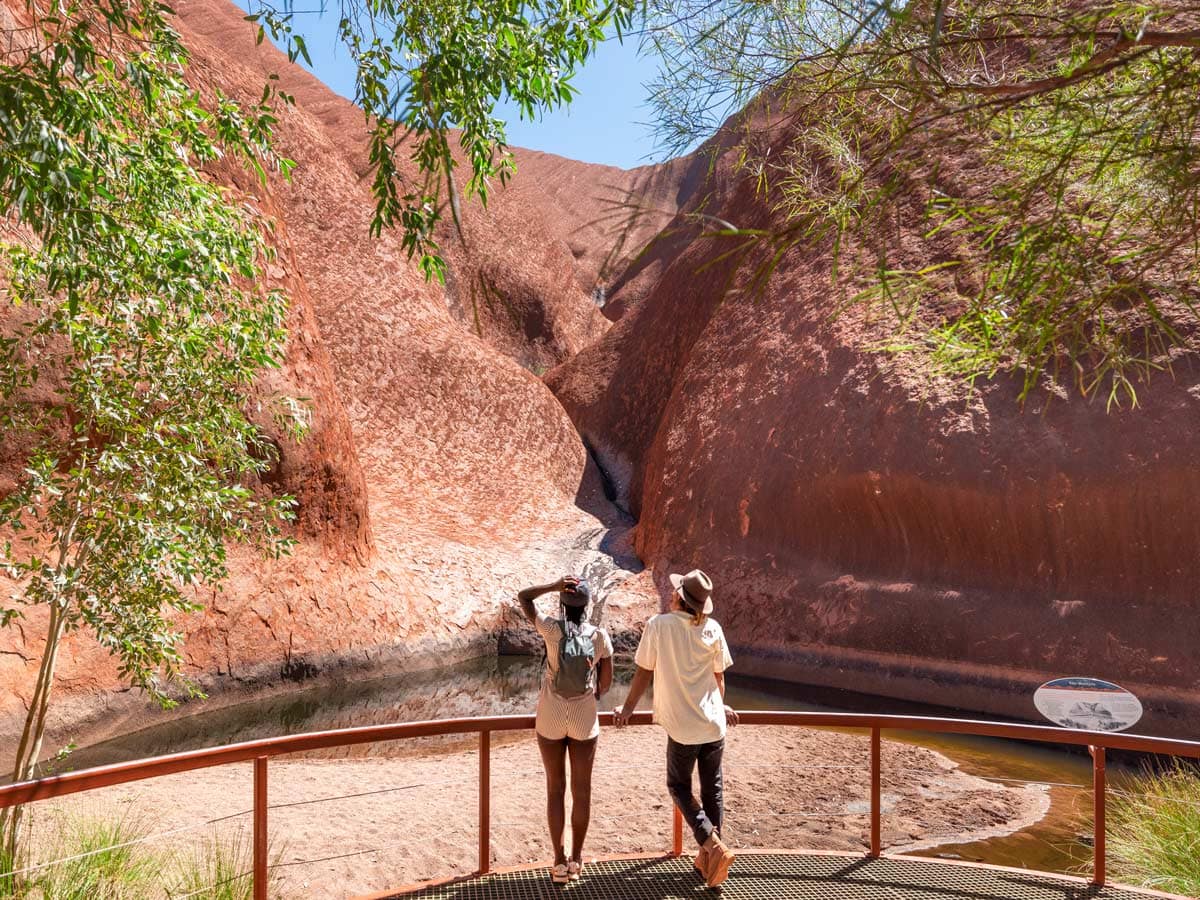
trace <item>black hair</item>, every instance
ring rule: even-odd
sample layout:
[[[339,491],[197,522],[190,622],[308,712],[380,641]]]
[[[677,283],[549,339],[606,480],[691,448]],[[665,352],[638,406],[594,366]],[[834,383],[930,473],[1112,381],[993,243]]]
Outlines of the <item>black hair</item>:
[[[584,614],[586,610],[586,606],[569,606],[563,605],[565,619],[573,624],[578,625],[582,624]]]

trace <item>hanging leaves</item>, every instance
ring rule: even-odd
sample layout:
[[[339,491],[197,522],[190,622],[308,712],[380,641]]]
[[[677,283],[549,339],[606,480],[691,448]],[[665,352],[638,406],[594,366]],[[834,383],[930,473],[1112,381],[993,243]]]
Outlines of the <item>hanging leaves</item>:
[[[398,226],[403,232],[402,245],[411,258],[417,257],[427,278],[443,280],[445,265],[433,233],[449,208],[451,220],[461,235],[461,202],[474,199],[486,205],[493,181],[505,184],[515,169],[507,147],[505,123],[494,114],[498,103],[508,97],[528,119],[569,102],[575,93],[571,77],[611,28],[623,33],[634,23],[635,0],[603,2],[596,0],[340,0],[340,37],[357,69],[355,100],[363,109],[371,131],[369,153],[376,207],[371,227],[373,235]],[[290,59],[309,59],[303,37],[295,31],[288,3],[255,0],[248,18],[285,47]],[[404,178],[396,159],[403,154],[416,162],[420,180],[414,185]],[[456,141],[469,168],[463,177],[451,143]]]
[[[284,350],[287,297],[259,287],[261,267],[271,254],[264,221],[201,173],[199,167],[223,154],[239,157],[264,178],[268,167],[289,168],[269,149],[275,94],[269,85],[257,107],[243,108],[219,93],[207,103],[183,78],[187,56],[162,4],[148,1],[110,4],[68,3],[36,21],[36,46],[0,61],[0,213],[37,237],[2,246],[7,299],[26,311],[0,345],[0,410],[6,437],[31,446],[17,488],[0,501],[0,522],[14,533],[3,562],[23,588],[15,608],[0,610],[0,623],[9,623],[28,605],[49,606],[64,631],[85,628],[118,659],[123,677],[168,704],[167,684],[181,664],[173,612],[195,609],[191,587],[223,579],[227,541],[249,542],[272,554],[286,551],[292,499],[259,493],[249,487],[273,460],[273,445],[246,417],[247,393],[258,372],[278,365]],[[290,426],[297,435],[303,430],[302,410],[291,409]]]

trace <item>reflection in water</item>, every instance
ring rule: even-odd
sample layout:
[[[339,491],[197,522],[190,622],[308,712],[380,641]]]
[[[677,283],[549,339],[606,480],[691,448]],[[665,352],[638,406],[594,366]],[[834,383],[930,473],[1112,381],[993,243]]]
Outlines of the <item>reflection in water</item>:
[[[164,754],[298,733],[401,722],[489,715],[532,714],[535,705],[542,661],[524,657],[494,657],[436,670],[421,671],[380,679],[320,684],[285,696],[253,701],[185,716],[74,751],[59,772]],[[475,740],[473,736],[450,736],[371,745],[360,745],[305,755],[309,758],[341,758],[371,755],[397,756],[429,752],[436,748],[450,750]]]
[[[499,656],[445,668],[380,679],[317,685],[288,695],[190,715],[77,750],[58,769],[64,771],[175,752],[289,734],[375,724],[475,716],[533,714],[542,666],[540,658]],[[1016,779],[1055,784],[1088,784],[1091,767],[1085,757],[1033,745],[969,736],[897,734],[888,736],[940,751],[971,773],[987,778]],[[1051,813],[1038,825],[1012,836],[966,845],[948,845],[925,853],[1055,871],[1075,870],[1088,854],[1076,839],[1076,808],[1086,804],[1089,790],[1053,789]],[[735,677],[730,675],[728,701],[737,708],[945,715],[956,711],[902,703],[864,695]],[[475,745],[475,736],[436,737],[340,748],[307,756],[335,757],[400,756],[445,752]],[[613,691],[604,698],[603,708],[610,709],[624,700],[633,667],[618,663]]]

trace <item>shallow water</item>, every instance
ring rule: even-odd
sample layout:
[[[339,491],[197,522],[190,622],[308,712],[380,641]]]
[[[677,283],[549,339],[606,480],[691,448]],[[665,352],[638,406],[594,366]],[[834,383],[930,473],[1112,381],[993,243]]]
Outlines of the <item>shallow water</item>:
[[[963,772],[1004,783],[1029,782],[1050,785],[1051,809],[1039,823],[1012,835],[964,844],[946,844],[914,854],[1071,874],[1087,874],[1092,850],[1079,841],[1080,831],[1090,832],[1092,763],[1086,754],[1024,742],[972,736],[884,731],[885,737],[938,751],[960,765]],[[850,712],[979,718],[968,711],[945,707],[933,707],[852,693],[776,682],[745,679],[729,685],[731,704],[744,709],[775,709]],[[882,790],[887,792],[887,770],[882,771]],[[1120,768],[1109,763],[1110,775]]]
[[[342,727],[470,716],[532,713],[539,684],[541,660],[527,657],[501,657],[382,679],[318,684],[281,697],[252,701],[208,712],[197,702],[195,713],[76,750],[57,769],[63,771],[254,739]],[[1051,787],[1051,812],[1040,823],[1016,834],[969,844],[945,845],[920,854],[1063,872],[1078,872],[1090,857],[1090,850],[1078,841],[1079,823],[1090,820],[1090,762],[1085,755],[1011,741],[966,736],[888,734],[889,739],[906,741],[942,752],[968,772],[985,778],[1019,780],[1078,787]],[[962,711],[905,704],[858,694],[736,677],[731,672],[727,700],[736,708],[957,715]],[[321,756],[371,756],[440,752],[475,744],[474,736],[423,739],[339,749]],[[623,701],[631,669],[619,668],[614,688],[601,705],[609,709]]]

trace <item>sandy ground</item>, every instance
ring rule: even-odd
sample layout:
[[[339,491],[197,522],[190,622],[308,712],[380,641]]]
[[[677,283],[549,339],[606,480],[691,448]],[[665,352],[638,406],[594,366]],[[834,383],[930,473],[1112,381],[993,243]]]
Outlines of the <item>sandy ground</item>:
[[[421,757],[390,757],[381,745],[371,759],[281,759],[270,762],[270,829],[280,897],[350,897],[435,876],[467,873],[475,869],[477,848],[477,752],[460,748]],[[726,836],[736,848],[864,849],[868,831],[868,743],[865,736],[828,731],[755,727],[731,730],[726,752]],[[1036,822],[1048,809],[1048,796],[1042,787],[1006,788],[959,771],[954,763],[936,752],[904,744],[883,743],[883,841],[894,851],[1008,833]],[[206,830],[227,840],[248,835],[252,797],[249,763],[157,779],[39,805],[40,822],[66,813],[128,811],[167,835],[151,843],[162,848],[192,842]],[[671,810],[664,784],[665,735],[659,728],[640,728],[602,734],[594,778],[593,818],[585,855],[665,851],[669,846]],[[540,760],[531,735],[492,745],[492,865],[498,868],[548,860]]]

